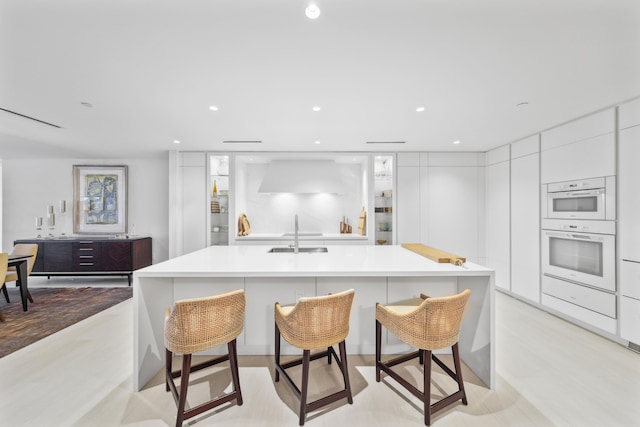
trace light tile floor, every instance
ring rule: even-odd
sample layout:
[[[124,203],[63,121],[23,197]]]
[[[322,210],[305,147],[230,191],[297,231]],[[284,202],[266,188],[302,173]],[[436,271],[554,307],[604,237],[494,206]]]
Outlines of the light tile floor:
[[[497,388],[489,391],[468,371],[464,370],[469,406],[457,405],[435,415],[432,426],[640,426],[640,355],[619,345],[502,294],[498,293],[496,299],[496,334]],[[0,426],[160,426],[175,425],[175,405],[170,394],[165,391],[160,372],[139,394],[132,391],[133,301],[128,300],[19,351],[0,359]],[[421,404],[390,379],[376,383],[372,356],[350,355],[349,362],[355,404],[340,402],[308,416],[306,426],[424,426]],[[265,426],[297,426],[297,402],[284,382],[274,383],[272,356],[240,356],[240,375],[244,401],[244,406],[230,405],[188,421],[184,425]],[[225,364],[196,376],[188,394],[192,403],[229,387],[230,379]],[[312,365],[312,394],[339,384],[336,366],[314,361]],[[434,395],[448,387],[447,378],[436,371]],[[418,382],[421,372],[413,365],[408,365],[404,372]],[[52,279],[49,283],[75,285],[60,279]]]

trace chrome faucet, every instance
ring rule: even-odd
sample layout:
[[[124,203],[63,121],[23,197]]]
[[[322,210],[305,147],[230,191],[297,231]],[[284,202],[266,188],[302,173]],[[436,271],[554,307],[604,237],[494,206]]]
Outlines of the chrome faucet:
[[[299,253],[299,231],[298,220],[298,216],[299,215],[295,214],[294,237],[294,253]]]

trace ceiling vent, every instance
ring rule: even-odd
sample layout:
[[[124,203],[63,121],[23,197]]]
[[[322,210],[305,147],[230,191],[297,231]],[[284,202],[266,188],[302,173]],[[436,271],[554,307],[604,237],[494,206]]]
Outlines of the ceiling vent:
[[[274,160],[269,163],[264,177],[258,191],[260,193],[285,193],[308,194],[329,193],[338,194],[344,192],[344,187],[340,179],[339,171],[336,162],[332,160],[305,160]]]
[[[403,144],[407,142],[405,141],[368,141],[365,143],[370,144]]]
[[[259,140],[223,140],[222,142],[226,144],[260,144],[263,142]]]

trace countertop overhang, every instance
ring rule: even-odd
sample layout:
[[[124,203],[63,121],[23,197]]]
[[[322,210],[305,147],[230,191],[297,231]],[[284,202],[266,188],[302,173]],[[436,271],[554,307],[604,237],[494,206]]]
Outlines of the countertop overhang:
[[[165,261],[136,271],[133,276],[146,277],[163,277],[167,276],[194,277],[289,277],[376,276],[421,276],[426,272],[434,276],[492,275],[493,270],[467,261],[462,267],[446,263],[438,263],[399,246],[391,245],[376,246],[372,245],[326,245],[328,253],[267,253],[271,246],[262,246],[213,246]]]

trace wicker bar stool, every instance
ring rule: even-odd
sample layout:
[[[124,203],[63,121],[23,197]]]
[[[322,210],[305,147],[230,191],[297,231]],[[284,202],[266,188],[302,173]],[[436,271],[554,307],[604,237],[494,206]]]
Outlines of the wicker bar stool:
[[[164,340],[166,351],[166,367],[165,372],[166,390],[171,391],[177,406],[176,427],[181,426],[183,421],[225,403],[236,399],[238,407],[243,403],[239,379],[236,346],[236,338],[241,332],[243,328],[246,301],[243,289],[215,296],[177,301],[172,310],[167,310],[164,332]],[[185,408],[190,373],[218,364],[229,359],[233,387],[233,391],[217,397],[209,401],[187,410]],[[228,353],[205,362],[191,366],[192,354],[213,348],[227,343]],[[172,372],[172,353],[183,354],[182,371]],[[179,393],[173,379],[181,377]]]
[[[353,403],[348,373],[347,358],[345,346],[345,340],[349,330],[350,313],[354,295],[354,289],[343,292],[326,296],[301,298],[295,306],[282,306],[276,301],[275,306],[275,381],[278,382],[281,374],[300,400],[299,425],[304,425],[307,413],[346,397],[349,404]],[[342,390],[312,402],[307,403],[307,397],[309,370],[310,361],[326,357],[330,365],[333,356],[340,368],[345,386]],[[303,357],[281,364],[280,353],[281,336],[290,344],[303,350]],[[300,390],[285,370],[289,368],[302,364],[302,389]],[[338,358],[333,346],[339,344],[340,357]],[[311,350],[326,349],[326,350],[311,355]]]
[[[462,375],[458,347],[458,341],[463,313],[470,295],[469,289],[453,296],[433,298],[424,295],[396,306],[376,304],[376,381],[380,383],[380,372],[383,371],[393,378],[415,396],[423,401],[425,424],[430,426],[432,414],[459,400],[466,406],[467,402]],[[457,382],[458,391],[431,404],[431,359],[435,362],[452,378]],[[417,351],[385,361],[381,361],[381,334],[383,325],[402,341],[418,349]],[[417,357],[424,364],[423,375],[423,393],[390,368]],[[445,365],[432,351],[452,346],[455,373]]]

